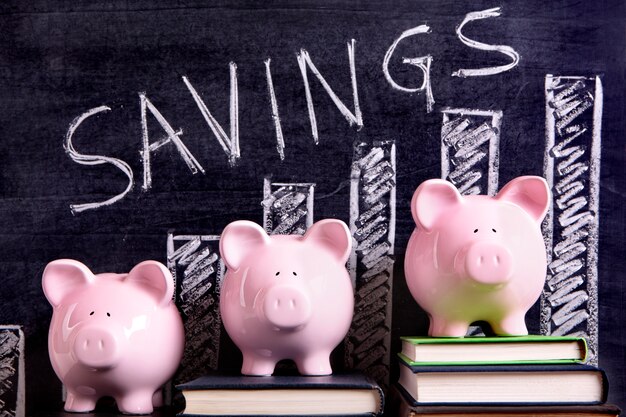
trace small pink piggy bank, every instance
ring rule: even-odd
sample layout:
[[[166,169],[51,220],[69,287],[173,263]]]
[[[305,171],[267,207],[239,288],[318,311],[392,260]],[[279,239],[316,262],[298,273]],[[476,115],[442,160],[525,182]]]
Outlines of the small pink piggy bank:
[[[470,323],[481,320],[488,322],[497,335],[526,335],[525,314],[540,296],[546,278],[546,251],[540,227],[551,200],[546,181],[542,177],[525,176],[511,180],[495,197],[481,196],[461,196],[455,187],[447,181],[436,179],[425,181],[415,191],[411,205],[413,217],[417,225],[408,243],[405,260],[405,275],[410,292],[421,307],[430,315],[429,335],[437,337],[460,337],[466,334]]]
[[[153,406],[162,406],[161,387],[174,374],[182,358],[184,343],[184,332],[182,320],[172,300],[174,285],[172,277],[166,267],[155,261],[146,261],[137,265],[127,274],[108,273],[95,275],[82,263],[72,260],[57,260],[48,264],[43,274],[43,288],[46,297],[53,307],[48,344],[50,359],[56,373],[67,389],[65,411],[86,412],[93,410],[99,397],[110,396],[114,398],[120,411],[129,414],[147,414],[153,412]]]
[[[351,235],[346,225],[338,220],[327,219],[316,223],[303,235],[269,235],[258,225],[249,221],[235,221],[226,227],[220,239],[220,252],[228,268],[223,283],[220,301],[220,310],[226,331],[243,354],[242,373],[246,375],[271,375],[278,360],[294,359],[300,373],[306,375],[331,375],[330,354],[348,332],[353,314],[354,294],[350,277],[345,267],[351,248]]]

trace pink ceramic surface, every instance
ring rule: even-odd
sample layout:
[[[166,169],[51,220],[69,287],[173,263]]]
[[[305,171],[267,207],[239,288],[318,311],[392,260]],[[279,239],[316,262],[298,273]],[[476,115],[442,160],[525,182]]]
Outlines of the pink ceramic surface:
[[[495,197],[481,196],[461,196],[455,187],[447,181],[436,179],[423,182],[415,192],[411,204],[412,213],[417,226],[408,243],[405,259],[405,274],[408,286],[414,298],[430,317],[429,336],[464,336],[472,321],[488,321],[497,335],[523,335],[528,334],[524,319],[526,312],[540,296],[546,278],[546,251],[540,227],[550,202],[550,196],[547,184],[542,177],[526,176],[511,180]]]
[[[354,304],[354,293],[350,278],[345,267],[351,248],[351,237],[347,227],[342,221],[329,219],[317,222],[303,235],[267,235],[259,225],[248,221],[236,221],[226,227],[220,239],[220,252],[228,268],[222,285],[220,309],[225,329],[243,354],[242,373],[248,375],[271,375],[278,360],[293,359],[302,375],[324,375],[332,373],[329,357],[333,349],[343,340],[350,326]]]
[[[181,318],[172,300],[174,285],[172,277],[166,267],[155,261],[146,261],[135,266],[128,275],[107,273],[95,275],[82,263],[72,260],[57,260],[49,263],[43,274],[43,287],[45,295],[53,307],[53,314],[49,332],[49,354],[54,370],[67,389],[65,411],[86,412],[93,410],[98,399],[103,396],[113,396],[121,412],[132,414],[147,414],[162,403],[161,386],[172,377],[181,360],[184,346],[184,332]]]

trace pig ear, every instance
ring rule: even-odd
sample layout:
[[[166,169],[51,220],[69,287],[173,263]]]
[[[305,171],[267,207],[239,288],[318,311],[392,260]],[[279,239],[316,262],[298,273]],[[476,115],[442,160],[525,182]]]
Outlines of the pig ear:
[[[523,176],[514,179],[505,185],[496,196],[495,198],[502,201],[508,201],[520,207],[525,211],[538,223],[542,221],[546,214],[550,203],[550,192],[547,182],[542,177],[534,176]]]
[[[431,231],[437,219],[443,210],[453,205],[462,204],[462,197],[454,185],[445,180],[437,179],[432,179],[424,182],[417,188],[413,196],[411,204],[411,210],[415,223],[426,231]]]
[[[160,306],[165,307],[171,303],[174,291],[174,282],[170,272],[162,263],[155,261],[150,260],[139,263],[131,270],[124,280],[125,282],[129,282],[137,285],[148,291],[157,301]]]
[[[62,302],[64,296],[77,287],[91,284],[94,280],[94,275],[87,266],[78,261],[67,259],[61,259],[50,262],[46,267],[43,273],[42,280],[42,285],[44,293],[47,299],[54,308]]]
[[[340,220],[332,219],[326,219],[317,222],[311,226],[305,234],[304,239],[308,242],[315,242],[330,250],[339,262],[343,264],[347,262],[352,246],[352,238],[349,230],[346,224]]]
[[[245,258],[258,247],[269,243],[269,237],[265,231],[256,223],[249,221],[242,220],[233,222],[226,226],[221,235],[219,244],[220,252],[222,258],[229,269],[238,269]]]

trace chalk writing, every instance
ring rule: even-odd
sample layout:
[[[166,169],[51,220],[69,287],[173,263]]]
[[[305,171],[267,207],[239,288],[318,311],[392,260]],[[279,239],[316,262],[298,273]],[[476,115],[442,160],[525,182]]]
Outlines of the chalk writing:
[[[232,167],[240,157],[239,134],[239,115],[238,96],[237,65],[232,61],[229,65],[230,73],[230,137],[226,134],[224,130],[210,112],[205,103],[190,82],[186,75],[182,77],[183,81],[192,95],[202,115],[224,151],[229,157],[229,161]]]
[[[426,102],[427,112],[432,112],[435,101],[433,97],[430,78],[430,69],[433,57],[431,55],[415,58],[403,58],[403,63],[413,65],[422,71],[423,77],[423,81],[421,86],[416,88],[405,87],[398,84],[391,76],[389,70],[389,64],[395,50],[399,43],[406,38],[420,34],[431,33],[430,27],[426,25],[421,25],[405,31],[395,40],[387,51],[383,60],[383,74],[390,85],[395,89],[406,93],[425,92],[426,96]]]
[[[140,152],[143,165],[143,191],[151,190],[152,183],[152,172],[151,155],[167,144],[173,144],[192,174],[205,173],[204,168],[182,141],[183,129],[175,130],[148,97],[146,93],[140,93],[142,136],[142,148]],[[308,73],[313,74],[350,126],[355,126],[359,131],[364,125],[358,90],[356,66],[356,39],[351,39],[347,44],[353,110],[349,109],[337,95],[314,63],[308,51],[303,48],[296,54],[297,61],[305,92],[304,100],[308,111],[311,133],[315,144],[319,144],[318,122]],[[229,62],[230,82],[230,130],[228,134],[210,111],[207,105],[187,76],[182,77],[183,82],[212,133],[228,159],[228,164],[233,168],[241,157],[239,119],[239,92],[237,66],[236,62]],[[417,68],[422,74],[422,84],[418,87],[401,86],[392,76],[389,67],[397,47],[402,41],[414,36],[432,33],[429,25],[421,25],[404,31],[388,48],[382,62],[382,74],[393,89],[406,93],[424,93],[426,100],[426,112],[432,112],[435,104],[431,83],[431,67],[434,59],[432,55],[402,58],[402,64]],[[70,205],[71,210],[76,213],[113,204],[124,198],[133,187],[133,172],[128,163],[119,159],[105,156],[80,154],[72,146],[72,138],[79,125],[88,118],[98,113],[112,110],[105,105],[87,111],[72,122],[68,130],[64,147],[72,160],[83,165],[111,164],[121,170],[128,178],[128,185],[124,191],[104,201]],[[468,38],[461,32],[464,26],[472,21],[500,16],[500,7],[481,11],[468,13],[455,31],[460,41],[474,49],[499,52],[511,58],[511,62],[505,65],[476,69],[460,69],[451,75],[462,77],[497,75],[514,67],[519,63],[519,54],[510,46],[485,44]],[[285,160],[285,144],[275,87],[271,71],[271,58],[267,58],[264,62],[271,114],[276,140],[276,149],[281,160]],[[165,137],[151,142],[149,137],[147,116],[148,112],[155,118],[165,133]],[[480,159],[480,153],[472,153],[473,158]],[[467,160],[468,165],[474,164],[476,160]]]
[[[276,135],[277,146],[277,150],[282,161],[285,157],[284,150],[285,146],[281,123],[279,114],[277,101],[275,93],[274,88],[270,65],[272,60],[268,58],[265,62],[266,70],[266,76],[268,87],[268,91],[270,99],[272,114],[272,118],[274,122]]]
[[[73,120],[70,125],[65,139],[64,148],[66,152],[72,160],[82,165],[90,165],[110,164],[122,171],[128,178],[128,184],[125,190],[121,193],[104,201],[91,203],[75,204],[70,205],[70,208],[73,213],[79,213],[86,210],[98,208],[104,206],[110,205],[122,199],[133,188],[133,171],[127,163],[119,159],[105,156],[95,155],[88,155],[77,152],[72,142],[73,136],[80,125],[87,119],[97,114],[112,110],[106,106],[100,106],[87,111]]]
[[[456,33],[459,39],[466,45],[472,48],[487,51],[495,51],[503,54],[511,58],[511,62],[505,65],[475,69],[460,69],[452,73],[452,76],[462,77],[481,76],[486,76],[498,74],[509,70],[518,65],[520,59],[519,55],[512,47],[504,45],[491,45],[472,40],[465,36],[462,32],[463,27],[468,23],[477,20],[493,17],[497,17],[501,15],[500,7],[481,11],[468,13],[462,22],[456,29]]]
[[[344,116],[351,126],[355,124],[359,128],[363,127],[363,121],[359,103],[356,76],[354,51],[355,49],[355,40],[353,39],[347,44],[350,69],[354,109],[353,114],[338,97],[313,63],[308,52],[303,48],[297,56],[297,59],[303,79],[312,135],[316,144],[319,143],[317,124],[313,101],[310,86],[308,81],[307,68],[314,74],[337,107]]]
[[[180,139],[183,131],[175,132],[170,124],[161,113],[144,94],[140,94],[143,147],[142,156],[144,172],[143,190],[149,190],[152,185],[152,180],[150,160],[150,154],[158,149],[168,143],[173,143],[193,175],[199,171],[203,173],[205,172],[203,168]],[[148,110],[152,114],[166,133],[166,138],[151,144],[149,140],[147,117]]]

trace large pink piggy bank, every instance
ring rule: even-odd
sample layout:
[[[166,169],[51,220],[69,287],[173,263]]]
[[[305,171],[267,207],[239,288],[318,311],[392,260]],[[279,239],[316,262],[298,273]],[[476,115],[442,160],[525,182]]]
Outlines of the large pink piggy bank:
[[[99,397],[110,396],[114,398],[120,411],[129,414],[147,414],[162,403],[161,386],[174,374],[182,358],[184,343],[184,331],[181,318],[172,300],[174,285],[172,277],[166,267],[155,261],[146,261],[135,266],[128,275],[107,273],[95,275],[82,263],[72,260],[57,260],[48,264],[43,274],[43,287],[46,297],[53,307],[53,314],[49,332],[49,354],[54,370],[67,389],[65,411],[86,412],[93,410]]]
[[[410,292],[421,307],[430,315],[429,335],[460,337],[466,334],[469,324],[479,320],[488,322],[497,335],[523,335],[528,334],[524,319],[525,314],[540,296],[546,278],[546,251],[540,228],[550,202],[550,195],[546,181],[542,177],[526,176],[516,178],[504,186],[495,197],[481,196],[461,196],[455,187],[447,181],[437,179],[425,181],[415,191],[411,205],[413,217],[417,225],[408,243],[405,260],[405,275]]]
[[[236,221],[226,227],[220,239],[220,252],[228,268],[223,283],[220,301],[220,310],[226,331],[243,354],[242,373],[248,375],[271,375],[277,362],[282,359],[294,359],[300,373],[306,375],[331,375],[330,353],[343,339],[349,329],[353,314],[354,298],[352,283],[345,267],[351,248],[351,237],[347,226],[342,221],[329,219],[317,222],[303,235],[267,235],[259,225],[248,221]]]

